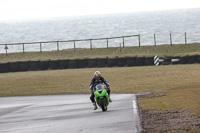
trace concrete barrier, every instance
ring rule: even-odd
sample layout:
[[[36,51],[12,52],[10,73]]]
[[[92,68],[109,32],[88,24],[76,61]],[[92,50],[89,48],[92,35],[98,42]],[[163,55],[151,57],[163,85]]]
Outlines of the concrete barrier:
[[[75,60],[69,60],[68,62],[68,66],[69,64],[68,68],[73,69],[78,68],[78,66],[77,59],[73,59]]]
[[[145,57],[137,57],[136,60],[137,66],[145,66]]]
[[[197,60],[199,64],[200,62],[200,56],[199,54]]]
[[[27,71],[32,70],[30,71],[40,70],[44,70],[53,69],[51,70],[60,69],[65,69],[70,68],[74,69],[77,68],[81,68],[108,67],[112,67],[119,66],[117,67],[130,66],[145,66],[154,65],[154,57],[123,57],[117,58],[119,57],[111,58],[107,58],[84,59],[79,59],[63,60],[59,60],[39,61],[28,61],[16,62],[4,63],[0,63],[0,73],[10,72]],[[182,56],[164,57],[159,57],[159,65],[177,64],[200,63],[200,55],[192,55],[188,56]]]
[[[0,73],[5,73],[10,71],[9,63],[0,63]]]
[[[50,69],[54,70],[59,69],[59,60],[50,60],[49,65],[49,69]]]
[[[191,64],[197,63],[198,55],[192,55],[188,56],[188,63]]]
[[[136,59],[136,57],[127,57],[127,66],[131,67],[132,66],[137,66]]]
[[[28,61],[26,62],[22,62],[18,63],[20,64],[20,70],[18,71],[28,71],[30,68],[30,62]]]
[[[159,57],[159,65],[162,65],[164,62],[164,57]]]
[[[145,57],[145,66],[155,65],[154,64],[154,57]]]
[[[107,67],[112,67],[117,66],[117,57],[113,58],[108,58],[107,61]]]
[[[89,68],[93,68],[97,67],[97,59],[88,59],[88,66]]]
[[[171,60],[172,64],[180,64],[180,56],[175,56],[174,57],[173,56]]]
[[[59,69],[67,69],[69,65],[68,64],[68,60],[59,60]]]
[[[188,62],[188,56],[180,56],[180,63],[183,64],[187,64]]]
[[[107,65],[107,58],[98,58],[97,61],[97,67],[106,67]]]
[[[48,70],[49,68],[49,61],[40,61],[40,70]]]
[[[164,62],[161,64],[165,65],[169,65],[172,64],[171,59],[172,61],[172,56],[166,56],[168,57],[164,57]]]
[[[40,61],[30,61],[30,70],[33,71],[40,70]]]
[[[11,62],[9,63],[10,71],[11,72],[18,72],[20,69],[20,62]]]
[[[127,58],[125,57],[118,57],[117,64],[118,67],[122,67],[127,65]]]
[[[77,60],[78,68],[87,68],[88,66],[88,59],[79,59]]]

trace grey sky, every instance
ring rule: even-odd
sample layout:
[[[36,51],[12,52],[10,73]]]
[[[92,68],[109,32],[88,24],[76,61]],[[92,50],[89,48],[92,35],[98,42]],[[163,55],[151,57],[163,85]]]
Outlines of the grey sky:
[[[200,0],[0,0],[0,21],[5,20],[21,20],[26,19],[45,18],[54,17],[73,16],[84,15],[103,14],[113,13],[136,12],[143,11],[166,10],[174,9],[191,8],[200,8]]]

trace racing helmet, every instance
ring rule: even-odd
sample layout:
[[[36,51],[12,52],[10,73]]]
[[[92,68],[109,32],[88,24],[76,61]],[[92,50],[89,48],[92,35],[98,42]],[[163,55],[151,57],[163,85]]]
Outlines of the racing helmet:
[[[94,76],[97,80],[98,79],[102,76],[101,75],[100,71],[96,71],[94,74]]]

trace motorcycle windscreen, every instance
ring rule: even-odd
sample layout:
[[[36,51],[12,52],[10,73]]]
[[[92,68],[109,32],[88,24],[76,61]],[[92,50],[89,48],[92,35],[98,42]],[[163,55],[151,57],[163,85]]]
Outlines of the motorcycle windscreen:
[[[96,86],[96,90],[106,89],[104,88],[106,87],[102,84],[97,84]]]

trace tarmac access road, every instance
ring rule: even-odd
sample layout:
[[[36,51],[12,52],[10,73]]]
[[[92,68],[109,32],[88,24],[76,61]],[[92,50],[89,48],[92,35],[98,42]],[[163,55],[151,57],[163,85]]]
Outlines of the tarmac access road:
[[[140,121],[138,115],[137,105],[136,98],[134,94],[110,94],[113,102],[109,104],[108,109],[105,113],[99,108],[94,111],[92,103],[90,101],[90,95],[86,94],[84,95],[63,95],[41,96],[34,96],[12,97],[0,97],[0,133],[93,133],[91,132],[100,133],[139,133],[141,130]]]

